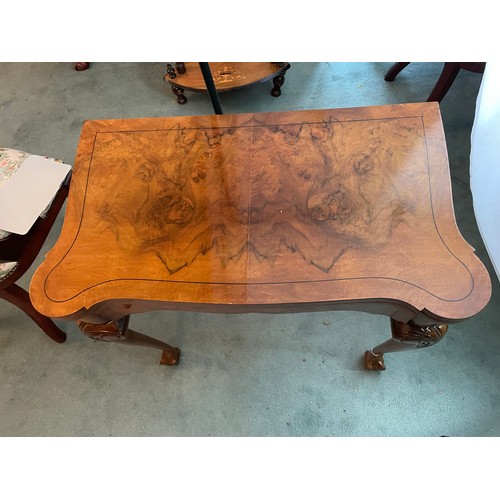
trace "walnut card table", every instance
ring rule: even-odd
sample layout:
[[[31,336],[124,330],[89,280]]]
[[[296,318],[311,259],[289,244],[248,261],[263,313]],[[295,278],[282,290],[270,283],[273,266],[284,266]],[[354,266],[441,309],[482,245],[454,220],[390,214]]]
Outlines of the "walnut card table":
[[[77,152],[63,228],[58,241],[34,275],[29,290],[34,307],[48,317],[77,321],[83,333],[94,339],[154,347],[162,350],[162,364],[177,364],[180,350],[127,328],[129,315],[158,309],[231,313],[280,313],[335,310],[365,311],[390,317],[392,338],[365,353],[365,367],[370,370],[384,370],[384,353],[429,346],[440,340],[450,324],[476,315],[490,299],[491,285],[487,271],[458,231],[454,217],[446,144],[437,102],[357,108],[248,114],[86,121]]]

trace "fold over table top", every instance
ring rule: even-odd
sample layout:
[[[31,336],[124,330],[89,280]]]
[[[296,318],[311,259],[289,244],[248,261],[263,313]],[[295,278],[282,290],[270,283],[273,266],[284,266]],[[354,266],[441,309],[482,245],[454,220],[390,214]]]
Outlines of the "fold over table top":
[[[49,317],[74,317],[119,301],[123,312],[163,308],[232,312],[258,311],[282,305],[289,310],[308,310],[308,306],[374,302],[402,303],[415,311],[425,311],[437,318],[451,321],[468,318],[482,309],[489,299],[491,286],[486,270],[459,233],[454,218],[446,145],[437,102],[357,108],[250,114],[86,121],[82,133],[74,166],[64,225],[60,238],[34,276],[30,291],[34,306]]]

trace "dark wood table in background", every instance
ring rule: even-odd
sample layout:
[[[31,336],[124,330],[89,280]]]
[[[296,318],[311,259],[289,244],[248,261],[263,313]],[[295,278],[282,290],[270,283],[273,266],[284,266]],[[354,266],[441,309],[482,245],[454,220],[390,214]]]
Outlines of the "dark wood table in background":
[[[214,85],[217,93],[221,93],[245,88],[272,80],[273,86],[270,93],[274,97],[280,97],[281,89],[285,81],[285,75],[287,71],[291,67],[289,63],[259,62],[210,62],[209,65]],[[173,94],[177,97],[178,104],[184,104],[188,101],[184,91],[207,92],[207,87],[199,63],[194,62],[167,64],[167,73],[163,80],[171,85]]]
[[[432,345],[441,339],[450,324],[476,315],[488,302],[492,288],[487,271],[459,232],[454,219],[447,152],[439,108],[436,102],[359,108],[248,114],[85,121],[75,162],[64,223],[60,239],[33,276],[30,293],[34,306],[46,316],[78,321],[83,333],[94,339],[161,348],[163,364],[176,364],[180,350],[127,328],[129,315],[158,309],[232,313],[281,313],[354,309],[391,317],[392,338],[365,353],[365,368],[372,370],[384,369],[383,353]]]

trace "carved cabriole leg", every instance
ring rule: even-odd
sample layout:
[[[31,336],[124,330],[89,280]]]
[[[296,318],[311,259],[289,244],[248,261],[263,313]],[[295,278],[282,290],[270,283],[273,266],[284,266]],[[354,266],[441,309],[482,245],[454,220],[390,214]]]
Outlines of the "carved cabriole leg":
[[[176,95],[178,104],[184,104],[187,102],[187,98],[184,95],[184,90],[178,87],[174,86],[172,86],[172,92]]]
[[[76,321],[79,327],[85,335],[93,340],[108,342],[119,342],[123,344],[155,348],[159,349],[163,352],[160,364],[174,365],[178,364],[180,354],[180,350],[161,341],[147,336],[128,328],[129,316],[127,316],[118,321],[110,321],[106,323],[97,324],[84,321]]]
[[[392,338],[365,353],[364,364],[367,370],[374,371],[385,370],[385,366],[383,356],[384,353],[404,351],[431,346],[440,341],[447,331],[449,325],[445,324],[437,324],[424,326],[420,326],[410,322],[404,323],[391,319]]]

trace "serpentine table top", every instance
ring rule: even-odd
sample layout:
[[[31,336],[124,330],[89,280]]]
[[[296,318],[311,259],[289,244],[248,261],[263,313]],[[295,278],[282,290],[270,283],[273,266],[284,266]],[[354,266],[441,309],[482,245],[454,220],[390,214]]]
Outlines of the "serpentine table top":
[[[29,290],[34,306],[46,316],[81,321],[80,325],[119,324],[116,340],[124,339],[123,319],[133,313],[165,309],[231,313],[260,312],[285,312],[344,309],[366,311],[391,316],[394,338],[406,327],[421,333],[440,327],[438,338],[444,334],[442,324],[463,320],[478,313],[490,299],[491,287],[486,270],[455,225],[447,151],[438,103],[418,103],[354,108],[246,114],[85,121],[76,156],[63,228],[58,242],[35,273]],[[115,340],[98,334],[93,329],[92,338]],[[373,349],[370,356],[382,355]]]

